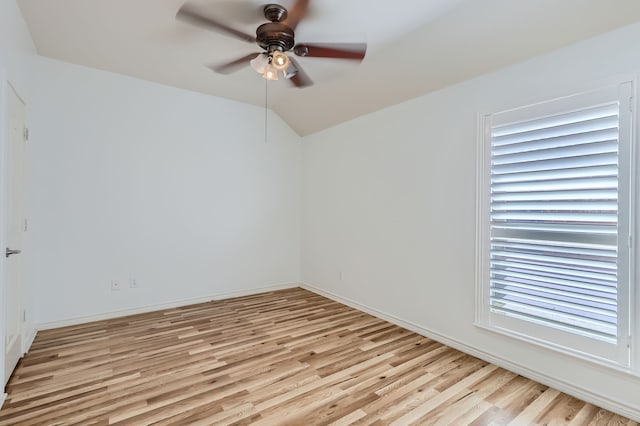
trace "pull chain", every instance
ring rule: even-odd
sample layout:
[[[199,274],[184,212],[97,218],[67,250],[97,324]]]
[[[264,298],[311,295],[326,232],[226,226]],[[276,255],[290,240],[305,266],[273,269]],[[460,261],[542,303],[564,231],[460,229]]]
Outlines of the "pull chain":
[[[268,86],[269,80],[265,79],[265,105],[264,126],[264,141],[265,145],[267,143],[268,127],[268,119],[267,121],[268,115]]]

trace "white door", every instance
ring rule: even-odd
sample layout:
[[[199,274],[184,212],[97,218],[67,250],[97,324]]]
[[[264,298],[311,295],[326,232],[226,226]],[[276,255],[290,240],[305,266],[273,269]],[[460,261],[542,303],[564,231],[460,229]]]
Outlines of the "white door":
[[[5,310],[5,338],[4,342],[5,358],[5,385],[22,354],[22,335],[25,312],[25,306],[23,264],[24,254],[21,253],[24,247],[24,233],[26,228],[25,213],[25,200],[26,126],[26,107],[11,85],[7,83],[6,92],[7,102],[6,151],[4,171],[5,175],[6,207],[6,242],[7,246],[2,254],[2,258],[5,263]]]

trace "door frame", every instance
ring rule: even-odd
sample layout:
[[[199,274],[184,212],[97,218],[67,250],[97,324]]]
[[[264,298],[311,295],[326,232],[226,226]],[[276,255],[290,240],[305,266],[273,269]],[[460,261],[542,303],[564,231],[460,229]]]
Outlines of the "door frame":
[[[4,119],[4,161],[1,169],[4,177],[3,192],[3,229],[5,246],[15,243],[10,239],[12,234],[7,234],[8,229],[7,224],[12,227],[12,232],[19,231],[21,243],[17,246],[24,251],[26,224],[25,220],[26,216],[26,154],[27,130],[26,102],[14,85],[6,78],[4,86],[4,106],[5,110]],[[26,283],[24,254],[16,260],[12,260],[12,272],[19,272],[20,282],[7,281],[17,277],[8,277],[9,268],[7,261],[3,262],[4,296],[4,305],[5,311],[2,316],[4,320],[3,336],[4,340],[4,381],[8,380],[20,359],[26,351],[27,344],[26,303]],[[10,307],[15,310],[10,318],[12,327],[16,326],[17,330],[11,329],[17,332],[8,347],[6,327],[10,324],[6,314]],[[20,160],[21,166],[19,171],[21,178],[20,182],[13,182],[14,175],[10,175],[14,160]],[[20,194],[20,208],[18,212],[14,211],[13,199],[9,199],[9,195],[13,196],[17,190]],[[20,127],[15,135],[12,121],[9,121],[14,113],[18,113],[20,117]],[[8,287],[11,282],[11,289],[18,285],[19,299],[9,298]],[[9,218],[18,222],[8,223]],[[13,154],[14,148],[19,150]],[[17,225],[21,230],[14,229]],[[14,140],[14,135],[19,140]],[[14,105],[17,110],[13,111]],[[14,215],[19,212],[19,216]]]
[[[26,108],[26,102],[16,87],[8,78],[7,69],[0,68],[0,247],[7,247],[7,220],[8,206],[7,181],[8,143],[7,137],[8,121],[8,100],[9,90],[13,92]],[[5,305],[7,300],[6,289],[6,262],[0,261],[0,337],[2,341],[0,345],[0,362],[3,367],[0,371],[0,407],[6,397],[4,383],[8,378],[5,374],[6,350],[6,330]],[[21,333],[20,355],[24,356],[35,336],[35,332],[27,322],[23,321]],[[26,293],[23,302],[23,309],[26,309]]]
[[[6,92],[8,83],[6,70],[0,67],[0,169],[0,202],[0,247],[6,247],[6,215],[7,209],[5,185],[6,185],[6,178],[5,174],[6,166],[6,134],[7,96]],[[0,317],[0,333],[2,338],[0,354],[0,363],[3,367],[0,370],[0,382],[2,390],[0,394],[0,404],[6,397],[4,385],[5,381],[4,372],[6,344],[6,333],[5,315],[3,313]],[[4,313],[5,299],[5,262],[0,262],[0,305]]]

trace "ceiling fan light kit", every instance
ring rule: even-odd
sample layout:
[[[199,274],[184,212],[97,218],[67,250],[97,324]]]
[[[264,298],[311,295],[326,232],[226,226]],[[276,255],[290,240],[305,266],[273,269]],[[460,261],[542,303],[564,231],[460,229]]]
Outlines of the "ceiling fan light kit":
[[[258,54],[255,58],[250,61],[250,64],[253,70],[262,75],[266,80],[278,80],[277,72],[281,72],[284,78],[287,79],[291,78],[296,75],[298,71],[292,64],[287,55],[281,52],[277,51],[271,54],[263,53]]]
[[[301,57],[309,57],[343,59],[362,61],[366,53],[366,43],[344,43],[322,44],[311,43],[295,44],[295,30],[300,21],[305,17],[310,0],[297,0],[290,11],[278,4],[268,4],[264,6],[263,11],[265,17],[269,22],[262,24],[257,28],[255,37],[230,27],[223,23],[226,19],[216,19],[204,16],[187,4],[183,5],[177,13],[176,18],[243,41],[257,44],[264,51],[255,55],[250,54],[223,64],[209,67],[214,71],[225,74],[235,71],[248,64],[266,80],[278,80],[278,71],[296,87],[306,87],[313,83],[295,59],[286,53],[290,51]]]

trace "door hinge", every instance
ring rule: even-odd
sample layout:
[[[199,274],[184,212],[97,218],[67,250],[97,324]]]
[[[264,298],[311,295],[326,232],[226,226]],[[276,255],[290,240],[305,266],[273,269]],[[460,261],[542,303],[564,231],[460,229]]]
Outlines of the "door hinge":
[[[629,111],[632,112],[633,112],[633,108],[634,98],[635,97],[631,96],[629,98]]]
[[[29,140],[29,131],[28,127],[24,127],[24,132],[23,130],[24,136],[24,140],[27,141]]]
[[[24,221],[24,231],[25,233],[28,229],[28,221],[26,218]]]
[[[628,248],[633,248],[633,239],[632,235],[629,235],[628,240]]]
[[[25,322],[26,322],[26,310],[23,309],[22,321]]]

